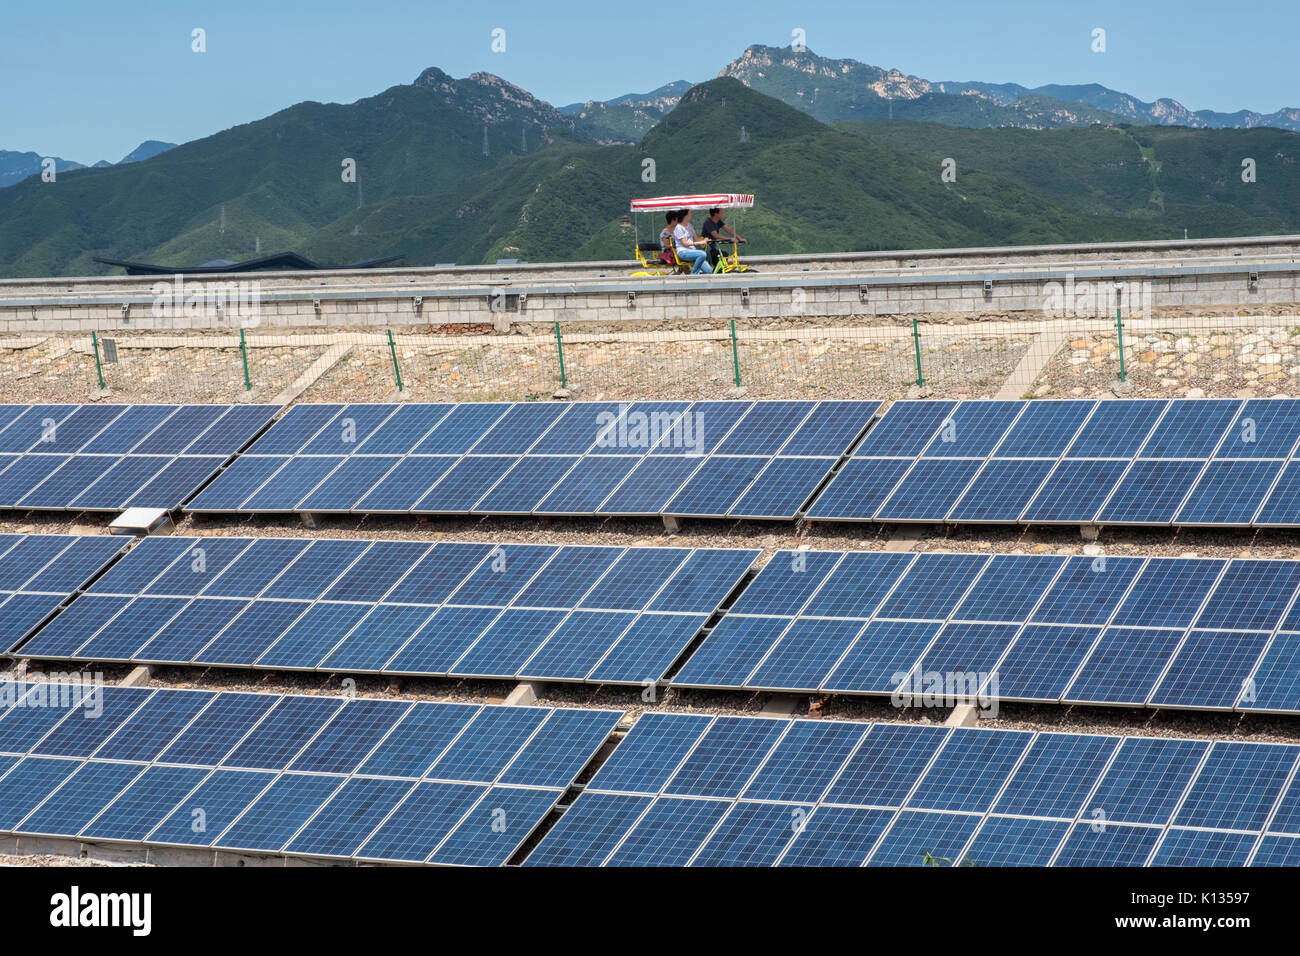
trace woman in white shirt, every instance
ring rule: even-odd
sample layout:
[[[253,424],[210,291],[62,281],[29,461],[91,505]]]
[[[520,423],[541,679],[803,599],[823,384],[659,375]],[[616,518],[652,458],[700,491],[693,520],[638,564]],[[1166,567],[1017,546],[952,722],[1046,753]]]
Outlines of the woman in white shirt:
[[[678,224],[674,229],[674,241],[678,258],[684,262],[692,262],[692,274],[707,273],[711,271],[707,255],[702,247],[707,246],[707,240],[699,239],[690,223],[692,213],[690,209],[685,209],[680,212]]]

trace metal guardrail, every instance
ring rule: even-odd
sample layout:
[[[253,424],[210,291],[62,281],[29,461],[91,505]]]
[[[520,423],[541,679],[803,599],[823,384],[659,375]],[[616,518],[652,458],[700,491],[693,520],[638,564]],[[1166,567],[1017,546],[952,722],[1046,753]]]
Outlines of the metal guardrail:
[[[505,294],[513,296],[552,296],[657,292],[667,293],[736,290],[812,288],[877,288],[985,283],[1075,280],[1155,279],[1194,276],[1243,276],[1294,273],[1300,276],[1300,265],[1293,260],[1285,263],[1262,262],[1225,265],[1139,267],[1112,265],[1085,268],[1008,270],[1003,269],[941,274],[920,273],[886,276],[867,276],[844,273],[762,273],[699,277],[690,276],[592,279],[581,282],[536,280],[524,285],[508,279],[472,285],[332,290],[325,288],[261,292],[258,299],[263,302],[344,301],[396,301],[429,298],[477,298]],[[148,294],[0,299],[0,308],[45,308],[103,306],[131,307],[152,305],[156,297]]]

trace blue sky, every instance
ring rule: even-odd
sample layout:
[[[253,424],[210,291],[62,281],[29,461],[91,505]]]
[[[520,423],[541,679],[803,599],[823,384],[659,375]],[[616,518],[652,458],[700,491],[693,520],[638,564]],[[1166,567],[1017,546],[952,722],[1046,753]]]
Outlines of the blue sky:
[[[8,3],[0,19],[0,149],[29,150],[84,162],[119,159],[145,138],[187,142],[306,100],[349,102],[411,80],[426,66],[438,66],[457,77],[481,70],[495,73],[557,105],[648,90],[674,79],[707,80],[751,43],[788,46],[792,29],[804,30],[809,48],[820,55],[851,58],[935,80],[979,80],[1025,84],[1097,82],[1148,100],[1169,96],[1194,109],[1271,111],[1300,104],[1295,48],[1300,12],[1294,0],[1254,0],[1233,4],[1200,0],[908,2],[697,0],[688,8],[669,2],[621,2],[386,0],[368,3],[327,0],[225,0],[219,3],[153,0],[65,0],[54,3]],[[207,53],[191,52],[192,29],[206,30]],[[1107,52],[1091,52],[1091,31],[1106,29]],[[491,51],[493,28],[505,29],[505,52]],[[696,11],[691,18],[645,14],[676,8]]]

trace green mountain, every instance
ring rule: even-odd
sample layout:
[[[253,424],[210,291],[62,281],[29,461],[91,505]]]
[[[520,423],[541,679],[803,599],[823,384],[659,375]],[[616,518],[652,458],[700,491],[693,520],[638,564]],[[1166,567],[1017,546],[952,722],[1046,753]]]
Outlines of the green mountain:
[[[962,129],[899,120],[827,124],[726,76],[694,87],[636,144],[592,143],[582,121],[484,73],[460,81],[430,69],[418,81],[348,105],[305,103],[130,165],[62,172],[53,185],[30,179],[0,192],[0,275],[100,274],[92,255],[183,265],[289,249],[330,264],[401,253],[411,265],[518,258],[531,261],[629,258],[634,236],[657,235],[660,222],[622,223],[632,197],[710,191],[754,192],[758,205],[734,221],[755,254],[1179,237],[1300,231],[1300,135],[1272,129],[1210,131],[1174,128]],[[1241,157],[1256,158],[1257,183],[1241,183]],[[949,157],[956,161],[956,182],[945,182],[939,172]],[[344,181],[346,160],[355,160],[356,181]]]

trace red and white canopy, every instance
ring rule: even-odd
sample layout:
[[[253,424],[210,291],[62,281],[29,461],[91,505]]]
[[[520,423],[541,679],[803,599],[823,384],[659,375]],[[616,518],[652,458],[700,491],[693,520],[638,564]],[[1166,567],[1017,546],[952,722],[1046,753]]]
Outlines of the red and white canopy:
[[[649,211],[688,208],[751,208],[754,203],[754,194],[701,194],[697,195],[671,196],[642,199],[632,199],[631,204],[631,211]]]

